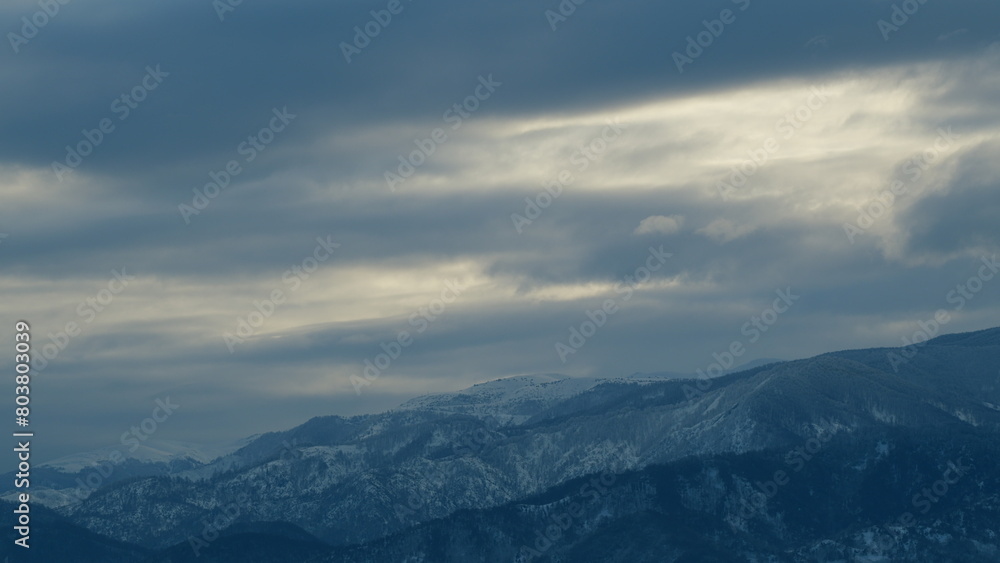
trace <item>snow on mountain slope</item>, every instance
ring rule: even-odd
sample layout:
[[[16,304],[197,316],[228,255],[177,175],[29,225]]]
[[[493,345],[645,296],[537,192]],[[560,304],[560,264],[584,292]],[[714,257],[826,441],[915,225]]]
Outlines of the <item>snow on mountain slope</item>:
[[[165,440],[148,439],[132,451],[126,446],[111,446],[91,451],[74,454],[40,464],[41,467],[45,467],[66,473],[76,473],[119,458],[115,452],[127,459],[153,464],[159,463],[168,464],[176,460],[189,460],[197,463],[204,464],[235,451],[252,441],[256,435],[233,442],[202,444]]]
[[[617,474],[694,457],[743,455],[755,452],[786,452],[821,437],[842,440],[945,428],[954,433],[991,432],[1000,429],[1000,415],[980,402],[1000,402],[980,389],[995,372],[1000,347],[927,346],[896,373],[885,365],[886,350],[832,354],[755,368],[705,382],[665,381],[638,384],[625,380],[584,380],[546,376],[520,376],[473,386],[460,392],[419,398],[385,414],[350,417],[318,417],[287,431],[267,434],[211,465],[230,464],[205,479],[136,478],[60,510],[76,524],[117,539],[156,548],[176,544],[199,532],[200,521],[237,502],[245,521],[283,520],[302,527],[322,540],[339,545],[363,542],[467,509],[498,506],[570,480],[604,471]],[[933,383],[967,379],[970,383],[947,388]],[[493,422],[497,415],[506,417],[506,426]],[[247,494],[255,500],[248,504],[238,499]],[[531,414],[524,424],[510,423]]]
[[[77,453],[39,464],[33,468],[32,483],[32,499],[52,509],[77,503],[93,492],[93,488],[130,478],[168,475],[191,478],[188,474],[236,451],[259,437],[253,436],[236,441],[207,444],[149,439],[131,451],[124,445],[110,446],[90,451]],[[11,486],[14,481],[10,472],[0,477],[0,498],[10,501],[16,500],[18,491]]]
[[[418,397],[406,402],[396,409],[397,411],[418,410],[447,414],[466,414],[480,418],[491,418],[500,425],[520,424],[541,410],[593,388],[604,380],[592,378],[573,378],[557,374],[534,374],[513,376],[477,384],[454,393],[435,394]]]

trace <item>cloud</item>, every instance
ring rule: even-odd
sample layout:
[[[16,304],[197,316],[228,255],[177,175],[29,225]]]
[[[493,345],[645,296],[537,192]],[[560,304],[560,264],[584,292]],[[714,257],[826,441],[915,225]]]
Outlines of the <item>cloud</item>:
[[[994,158],[1000,148],[1000,141],[985,140],[967,147],[952,158],[949,166],[945,166],[945,175],[938,190],[934,190],[902,207],[896,218],[898,239],[892,248],[894,257],[914,261],[928,260],[939,263],[963,257],[970,258],[993,254],[1000,246],[1000,235],[996,228],[996,218],[1000,212],[1000,201],[996,196],[1000,183],[1000,167]]]
[[[652,234],[656,233],[669,235],[679,232],[684,222],[684,217],[679,215],[663,216],[649,216],[642,220],[633,232],[634,235]]]
[[[361,2],[243,3],[221,23],[210,3],[193,0],[122,6],[104,0],[91,10],[70,3],[16,54],[1,51],[0,176],[1,285],[15,315],[36,324],[41,346],[62,338],[67,322],[87,323],[40,377],[53,417],[39,419],[53,453],[116,442],[122,431],[148,414],[150,398],[167,391],[185,406],[170,423],[184,440],[209,427],[221,439],[290,426],[316,414],[353,414],[383,408],[423,391],[451,390],[492,377],[538,371],[614,376],[639,371],[694,370],[730,342],[746,320],[769,304],[775,289],[793,286],[804,303],[763,338],[753,354],[789,358],[844,347],[896,344],[899,326],[927,316],[973,256],[996,244],[996,139],[1000,126],[997,22],[1000,6],[964,0],[926,5],[886,43],[876,24],[892,6],[868,0],[754,2],[680,74],[670,58],[723,9],[742,1],[585,3],[553,33],[542,6],[528,0],[411,4],[348,64],[340,49],[380,6]],[[358,399],[348,378],[436,298],[449,279],[465,279],[471,288],[432,324],[398,362]],[[622,304],[620,312],[564,366],[552,346],[619,288],[660,244],[673,256]],[[841,226],[907,172],[906,163],[932,145],[940,127],[961,134],[961,143],[936,162],[852,245]],[[286,302],[232,355],[221,339],[276,289],[288,290]],[[50,165],[88,137],[104,117],[116,128],[61,182]],[[438,130],[448,135],[394,193],[383,176]],[[186,225],[179,213],[235,158],[244,170]],[[88,324],[77,307],[100,294],[114,268],[138,277]],[[157,65],[170,74],[124,119],[111,106]],[[297,117],[249,162],[239,149],[284,106]],[[342,244],[292,292],[282,276],[291,268],[304,268],[319,236]],[[959,330],[995,320],[1000,305],[985,292],[949,325]],[[490,75],[502,85],[457,127],[452,112]],[[0,15],[14,30],[37,2],[4,3]],[[609,119],[624,125],[620,138],[601,137]],[[752,169],[726,199],[718,186],[738,177]],[[520,234],[510,215],[533,217]],[[265,404],[276,415],[267,421],[255,414]],[[567,177],[556,197],[544,187]],[[813,86],[827,97],[817,108]]]
[[[713,221],[704,227],[700,228],[696,232],[721,243],[726,243],[742,237],[754,231],[755,227],[744,225],[739,225],[727,219],[721,218]]]

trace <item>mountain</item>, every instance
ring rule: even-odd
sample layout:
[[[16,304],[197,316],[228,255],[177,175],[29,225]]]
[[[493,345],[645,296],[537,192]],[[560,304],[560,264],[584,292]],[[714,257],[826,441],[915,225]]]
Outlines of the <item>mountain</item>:
[[[115,450],[122,453],[125,458],[148,464],[179,464],[184,461],[194,465],[205,464],[239,449],[256,437],[252,437],[233,442],[202,444],[165,440],[149,439],[132,447],[115,446],[67,456],[42,464],[42,466],[66,473],[76,473],[113,459]]]
[[[669,380],[696,379],[703,376],[696,373],[691,373],[667,371],[647,373],[638,372],[628,376],[628,381],[650,381]],[[727,369],[722,372],[723,375],[732,373],[736,373],[767,365],[779,363],[785,361],[774,358],[759,358]],[[706,375],[703,377],[710,377]]]
[[[413,399],[400,406],[397,410],[429,412],[455,415],[464,414],[483,419],[489,419],[499,425],[521,424],[537,413],[560,402],[584,392],[599,384],[602,380],[587,378],[571,378],[554,374],[515,376],[482,383],[455,393],[429,395]]]
[[[349,563],[368,561],[461,562],[465,561],[682,562],[745,562],[926,561],[962,563],[997,561],[997,523],[1000,516],[1000,475],[996,471],[997,442],[975,430],[948,428],[929,432],[920,438],[890,430],[865,436],[831,436],[808,460],[793,453],[772,451],[690,458],[633,472],[594,475],[569,482],[532,497],[489,510],[463,511],[363,545],[336,548],[318,561]],[[954,482],[940,497],[932,491],[945,477]],[[952,474],[940,459],[953,459],[960,472]],[[774,475],[785,475],[779,485]]]
[[[13,541],[21,537],[15,530],[14,511],[19,505],[0,500],[0,512],[4,529],[0,554],[5,561],[49,563],[62,562],[85,563],[142,563],[155,554],[149,550],[111,539],[78,526],[51,510],[39,504],[30,504],[30,530],[27,549],[15,545]]]
[[[80,501],[99,488],[122,480],[143,477],[174,475],[201,467],[244,446],[254,440],[255,436],[232,442],[206,444],[150,439],[131,447],[122,445],[112,446],[62,457],[33,467],[32,481],[32,497],[35,502],[51,508],[63,507]],[[0,475],[0,498],[14,503],[18,492],[14,485],[14,471]]]
[[[64,522],[153,554],[150,561],[470,561],[802,561],[995,561],[998,553],[997,439],[1000,428],[1000,328],[942,337],[911,347],[840,351],[802,360],[756,365],[712,379],[627,378],[579,380],[551,375],[514,377],[478,385],[459,392],[418,398],[386,413],[353,417],[321,416],[291,430],[261,435],[234,452],[169,475],[136,476],[102,486],[85,499],[58,507]],[[286,553],[263,546],[288,545]]]

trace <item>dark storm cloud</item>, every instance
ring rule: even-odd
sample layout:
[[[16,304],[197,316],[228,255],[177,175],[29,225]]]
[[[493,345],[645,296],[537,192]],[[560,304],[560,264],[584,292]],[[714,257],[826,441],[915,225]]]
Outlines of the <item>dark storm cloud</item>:
[[[506,113],[552,112],[788,75],[820,74],[839,67],[856,67],[961,54],[995,39],[999,6],[983,2],[929,2],[885,42],[876,22],[891,15],[890,3],[862,1],[776,2],[661,2],[586,3],[552,32],[543,11],[558,8],[557,2],[404,2],[404,10],[348,65],[339,46],[370,20],[369,10],[385,8],[378,2],[319,3],[313,2],[243,4],[219,22],[209,2],[146,3],[142,7],[114,8],[102,17],[69,5],[16,55],[4,51],[11,79],[1,98],[0,151],[5,162],[44,166],[64,156],[64,145],[79,141],[81,129],[96,127],[101,118],[119,118],[110,108],[113,100],[141,82],[148,64],[170,74],[117,128],[80,170],[139,176],[153,169],[191,166],[199,171],[232,150],[236,140],[252,133],[273,107],[287,106],[304,117],[290,136],[305,144],[327,129],[436,116],[470,89],[479,75],[491,73],[505,84],[503,97],[488,111]],[[671,56],[686,49],[686,38],[705,30],[701,21],[717,19],[722,9],[734,10],[737,18],[681,75]],[[17,31],[22,11],[5,10],[5,28]],[[805,45],[818,36],[829,38],[819,50]],[[966,30],[948,42],[937,39],[958,29]]]

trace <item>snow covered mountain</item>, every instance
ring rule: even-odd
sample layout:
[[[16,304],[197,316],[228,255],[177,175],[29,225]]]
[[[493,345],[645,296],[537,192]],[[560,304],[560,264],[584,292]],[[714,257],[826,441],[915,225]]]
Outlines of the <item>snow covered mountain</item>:
[[[243,447],[258,437],[252,436],[232,442],[199,444],[150,438],[133,448],[123,445],[111,446],[91,451],[74,454],[40,464],[33,468],[32,485],[32,494],[35,501],[51,508],[62,507],[78,503],[99,488],[126,479],[141,477],[178,475],[206,465]],[[13,472],[0,476],[0,498],[13,502],[17,494],[13,486],[14,481]]]
[[[425,395],[406,402],[397,409],[401,411],[419,411],[443,414],[464,414],[483,419],[491,419],[500,425],[521,424],[538,412],[590,389],[605,380],[589,378],[572,378],[555,374],[513,376],[478,384],[455,393]]]
[[[186,461],[197,464],[204,464],[231,453],[246,445],[256,437],[251,437],[232,442],[203,444],[155,439],[151,438],[141,443],[132,450],[124,446],[108,447],[93,451],[69,455],[40,465],[40,466],[68,473],[76,473],[111,460],[116,457],[113,452],[118,452],[125,458],[148,464],[168,464]]]
[[[466,561],[476,553],[488,554],[487,561],[529,560],[520,547],[535,549],[534,561],[823,561],[828,560],[908,561],[922,553],[946,553],[932,545],[964,538],[962,561],[993,561],[1000,550],[997,447],[1000,430],[1000,329],[937,338],[915,350],[879,349],[836,352],[804,360],[769,363],[709,380],[633,378],[578,380],[553,376],[521,376],[480,384],[456,393],[421,397],[380,415],[319,417],[291,430],[258,436],[240,449],[171,474],[136,477],[102,486],[85,499],[58,508],[68,524],[153,553],[151,561],[185,561],[209,552],[213,561],[289,560],[272,545],[286,545],[302,561]],[[956,462],[973,468],[952,497],[910,502]],[[581,498],[590,498],[563,542],[536,537]],[[629,542],[651,542],[647,552],[630,552]],[[900,530],[898,519],[908,509],[915,520]],[[605,495],[593,482],[621,483]],[[893,537],[893,545],[873,545],[880,536]],[[888,495],[892,502],[871,503],[872,495]]]

